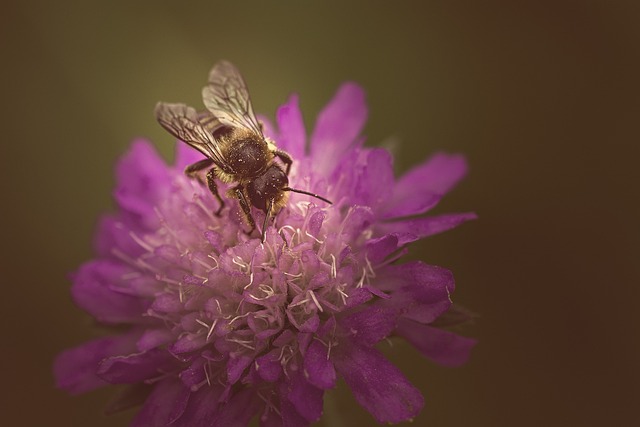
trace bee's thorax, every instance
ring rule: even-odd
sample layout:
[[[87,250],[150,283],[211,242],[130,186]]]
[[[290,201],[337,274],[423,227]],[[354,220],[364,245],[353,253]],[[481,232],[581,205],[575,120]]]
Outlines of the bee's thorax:
[[[235,175],[237,181],[241,181],[251,179],[262,174],[268,168],[273,156],[269,149],[265,140],[257,134],[241,129],[233,129],[223,136],[221,140],[223,146],[222,150],[233,175]]]

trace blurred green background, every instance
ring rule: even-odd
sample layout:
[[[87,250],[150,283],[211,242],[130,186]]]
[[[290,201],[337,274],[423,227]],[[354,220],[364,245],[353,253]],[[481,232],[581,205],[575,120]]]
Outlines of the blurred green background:
[[[152,113],[156,100],[179,101],[200,106],[199,92],[213,63],[225,57],[237,64],[248,82],[256,110],[271,117],[291,92],[299,92],[308,128],[342,81],[355,80],[366,88],[371,116],[365,131],[370,146],[396,141],[396,168],[399,174],[437,150],[467,153],[470,176],[437,208],[437,212],[476,210],[481,219],[412,247],[410,256],[453,269],[459,286],[453,299],[481,315],[464,333],[481,340],[468,365],[459,369],[440,368],[425,361],[412,348],[399,342],[387,352],[426,397],[426,406],[414,426],[640,426],[640,415],[635,407],[640,395],[638,296],[639,277],[638,128],[640,108],[640,1],[383,1],[333,2],[303,1],[235,2],[231,1],[3,1],[1,20],[2,149],[3,233],[1,318],[2,424],[6,426],[126,426],[132,412],[108,418],[101,413],[113,389],[72,397],[54,389],[50,363],[58,352],[97,335],[91,320],[70,303],[68,273],[92,256],[91,244],[96,218],[112,208],[113,164],[135,136],[149,137],[167,159],[172,157],[173,139],[156,124]],[[374,425],[345,390],[338,390],[331,402],[332,422],[323,425]]]

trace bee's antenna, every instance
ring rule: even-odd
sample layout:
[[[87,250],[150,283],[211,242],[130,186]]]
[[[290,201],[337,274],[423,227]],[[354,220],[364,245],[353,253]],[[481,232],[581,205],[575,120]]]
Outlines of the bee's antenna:
[[[285,191],[297,192],[296,193],[304,194],[317,198],[329,204],[333,203],[329,200],[325,198],[314,193],[309,192],[302,190],[295,189],[288,187],[283,188],[284,192]]]

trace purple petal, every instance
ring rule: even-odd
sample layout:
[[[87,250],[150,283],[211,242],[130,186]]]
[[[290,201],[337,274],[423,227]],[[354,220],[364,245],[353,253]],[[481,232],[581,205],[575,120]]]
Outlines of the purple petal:
[[[187,406],[191,392],[180,381],[173,378],[169,378],[157,383],[141,409],[137,414],[131,424],[131,427],[152,427],[169,425],[181,416],[184,412]]]
[[[367,109],[364,92],[361,87],[354,83],[345,83],[338,90],[334,97],[318,116],[315,128],[311,137],[311,156],[314,160],[314,170],[323,173],[330,173],[334,166],[336,158],[354,144],[364,125],[367,117]]]
[[[390,154],[387,150],[381,149],[373,149],[369,151],[366,159],[366,163],[361,175],[357,181],[355,190],[358,200],[362,200],[362,204],[375,208],[389,197],[388,193],[383,189],[389,189],[393,188],[394,182],[392,159]]]
[[[448,214],[436,216],[413,219],[381,223],[378,228],[384,233],[399,233],[406,237],[399,242],[399,246],[410,242],[408,236],[414,235],[414,240],[420,239],[452,229],[469,220],[477,219],[477,214],[471,213],[466,213]]]
[[[340,352],[335,359],[336,368],[351,389],[357,401],[374,416],[379,423],[396,423],[414,418],[420,411],[424,404],[424,399],[420,393],[406,378],[400,371],[380,354],[376,349],[358,345],[345,340],[336,347]]]
[[[254,356],[240,355],[235,357],[230,358],[227,364],[227,369],[228,383],[232,384],[236,383],[240,378],[245,369],[253,362]]]
[[[117,184],[114,196],[120,207],[125,211],[132,214],[146,226],[154,227],[158,224],[154,209],[164,193],[170,186],[170,179],[169,170],[164,161],[147,141],[137,140],[132,145],[129,151],[119,161],[116,167]]]
[[[318,420],[322,414],[323,400],[324,391],[315,387],[308,382],[301,373],[291,375],[290,381],[288,387],[287,399],[293,404],[297,412],[305,418],[309,422],[314,422]]]
[[[254,416],[258,410],[262,402],[257,396],[256,391],[250,388],[246,388],[232,396],[228,402],[219,408],[212,423],[196,423],[188,424],[189,427],[196,426],[242,427],[246,426]],[[202,403],[206,405],[207,401]]]
[[[169,343],[175,339],[175,333],[169,329],[161,328],[159,329],[147,329],[137,343],[137,347],[138,351],[142,352],[164,345]]]
[[[105,215],[100,218],[94,240],[94,247],[98,254],[106,258],[113,257],[115,251],[121,252],[134,259],[144,252],[140,245],[133,240],[131,236],[132,230],[129,226],[134,226],[140,235],[147,230],[140,229],[136,224],[125,224],[128,220],[126,216],[120,213],[117,215]]]
[[[329,182],[340,182],[333,195],[338,201],[342,196],[348,198],[351,205],[361,205],[376,208],[389,198],[388,191],[380,191],[384,189],[392,189],[394,184],[392,161],[391,155],[384,149],[354,149],[346,152],[337,159],[335,169],[330,177]]]
[[[174,167],[181,171],[185,169],[188,166],[201,160],[205,158],[203,154],[196,150],[192,148],[187,144],[183,142],[178,140],[175,147],[175,156]]]
[[[389,234],[382,237],[370,240],[366,243],[367,251],[367,257],[374,265],[381,262],[391,254],[398,249],[399,236],[393,234]]]
[[[266,381],[273,382],[278,380],[282,374],[282,365],[279,358],[281,351],[279,348],[275,348],[274,350],[256,359],[256,369],[261,378]]]
[[[73,394],[78,394],[98,388],[107,384],[104,380],[97,375],[98,365],[105,358],[119,354],[124,354],[135,351],[135,343],[139,334],[129,333],[125,335],[101,338],[87,342],[77,347],[66,350],[58,355],[54,363],[54,374],[56,386],[64,389]]]
[[[476,345],[477,341],[473,339],[460,336],[448,331],[421,324],[412,320],[404,319],[400,319],[396,333],[406,339],[424,355],[439,364],[452,367],[459,366],[467,362],[469,358],[471,349]]]
[[[277,139],[278,147],[292,155],[294,159],[303,157],[305,153],[306,137],[306,132],[301,112],[298,105],[298,95],[294,94],[289,97],[288,102],[280,107],[277,112],[277,122],[280,132],[278,140]]]
[[[310,383],[316,387],[325,390],[335,387],[336,381],[336,373],[332,362],[328,356],[328,348],[318,340],[313,340],[308,348],[304,358],[304,373]]]
[[[264,427],[268,425],[275,427],[305,427],[309,426],[309,422],[298,412],[293,404],[287,398],[282,398],[279,409],[280,414],[274,414],[267,419],[267,423],[263,424],[261,421],[261,427]]]
[[[430,323],[447,310],[451,305],[450,294],[455,288],[452,272],[443,268],[428,265],[421,262],[411,262],[399,265],[388,266],[379,271],[375,284],[377,288],[389,293],[391,298],[378,301],[379,306],[402,310],[403,316],[411,318],[422,323]]]
[[[385,218],[399,217],[420,214],[425,212],[437,204],[441,198],[445,194],[463,178],[467,171],[466,159],[461,155],[451,155],[440,153],[435,155],[425,163],[413,169],[403,176],[395,185],[393,195],[383,216]]]
[[[210,426],[223,424],[215,424],[214,420],[220,409],[220,399],[225,390],[224,386],[216,385],[202,387],[196,392],[190,393],[187,404],[182,413],[171,425],[177,427]],[[155,424],[159,426],[163,426],[167,424]]]
[[[137,383],[124,388],[123,390],[119,391],[115,398],[109,402],[104,411],[105,415],[110,415],[130,409],[142,406],[145,402],[153,390],[154,386],[143,383]]]
[[[396,327],[399,313],[399,310],[379,307],[380,306],[369,306],[369,307],[340,319],[340,325],[352,334],[352,339],[358,343],[367,346],[372,346],[391,334]]]
[[[171,368],[176,363],[176,359],[165,349],[156,348],[142,353],[135,353],[123,356],[113,356],[105,359],[100,362],[97,374],[106,381],[111,383],[118,384],[126,383],[129,384],[140,382],[160,376]]]
[[[147,304],[140,299],[114,291],[113,284],[122,280],[122,276],[131,271],[126,267],[108,260],[95,260],[82,265],[74,277],[74,283],[71,291],[75,303],[102,323],[133,323],[141,320],[142,314],[146,312]]]
[[[210,382],[207,378],[206,367],[205,367],[209,361],[203,357],[196,356],[186,368],[178,375],[183,384],[190,390],[194,392],[198,390],[203,385]]]

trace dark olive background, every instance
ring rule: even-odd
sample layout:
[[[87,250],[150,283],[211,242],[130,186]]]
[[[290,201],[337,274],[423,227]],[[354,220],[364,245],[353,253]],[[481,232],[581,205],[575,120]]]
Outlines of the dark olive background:
[[[638,183],[640,10],[638,1],[513,1],[331,2],[43,1],[3,2],[0,25],[2,50],[2,225],[3,233],[1,317],[2,425],[23,426],[126,426],[132,412],[107,418],[101,412],[113,388],[73,398],[54,388],[50,364],[57,352],[100,334],[86,314],[72,306],[67,274],[92,256],[91,244],[96,217],[112,208],[113,164],[137,135],[150,138],[167,159],[172,156],[173,141],[154,121],[152,109],[157,100],[181,101],[200,106],[199,91],[212,64],[223,57],[236,62],[248,81],[256,110],[271,116],[292,91],[299,92],[308,127],[342,81],[355,80],[366,88],[371,115],[365,131],[370,146],[396,141],[396,168],[399,174],[437,150],[466,153],[471,167],[467,179],[437,208],[437,212],[476,210],[481,219],[412,247],[410,256],[453,269],[459,286],[453,298],[481,315],[464,333],[480,340],[469,364],[461,369],[443,369],[422,359],[417,352],[399,341],[386,353],[425,394],[426,406],[413,426],[569,426],[633,425],[639,422],[639,325],[637,316],[639,235]],[[328,416],[323,425],[374,425],[343,387],[327,401]]]

